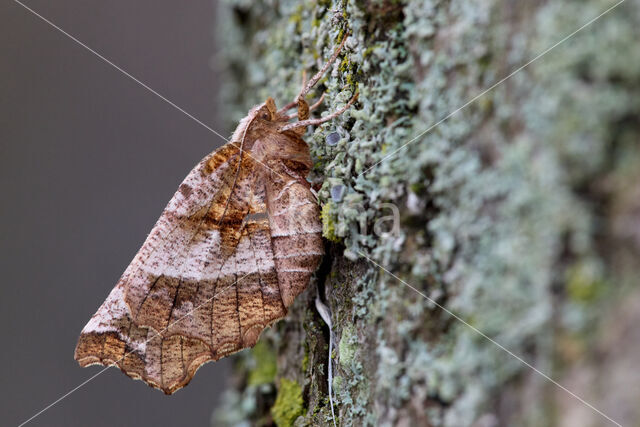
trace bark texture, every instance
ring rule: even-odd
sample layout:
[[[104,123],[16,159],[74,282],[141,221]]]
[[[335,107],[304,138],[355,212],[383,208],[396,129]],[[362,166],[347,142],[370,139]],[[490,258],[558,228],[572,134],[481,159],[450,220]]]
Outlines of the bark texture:
[[[470,325],[550,376],[622,425],[639,425],[640,371],[635,367],[640,359],[640,286],[640,47],[640,3],[627,1],[481,97],[475,97],[612,6],[612,0],[522,1],[503,0],[327,1],[227,1],[220,5],[218,32],[225,41],[218,62],[226,65],[223,101],[228,110],[229,129],[253,105],[273,96],[280,107],[298,92],[303,70],[315,71],[348,32],[344,53],[315,93],[326,91],[326,112],[338,109],[358,90],[361,94],[355,109],[306,134],[315,165],[310,178],[318,185],[327,254],[311,286],[294,303],[287,318],[261,336],[258,346],[237,356],[234,382],[213,417],[213,425],[332,425],[327,386],[329,330],[314,307],[317,293],[331,309],[336,348],[332,354],[337,425],[508,426],[587,426],[614,425],[472,329]],[[452,311],[458,319],[426,300],[416,290]],[[412,289],[369,261],[367,256],[416,289]],[[401,151],[362,175],[363,171],[401,147]],[[395,230],[391,217],[397,212],[401,221]]]

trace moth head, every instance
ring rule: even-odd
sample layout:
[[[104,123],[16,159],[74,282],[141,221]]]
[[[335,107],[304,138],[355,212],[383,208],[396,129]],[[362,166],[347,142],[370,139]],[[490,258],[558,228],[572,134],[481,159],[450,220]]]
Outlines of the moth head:
[[[274,131],[277,127],[275,124],[280,118],[273,98],[269,97],[264,103],[256,105],[251,109],[246,117],[241,120],[233,134],[231,141],[238,143],[248,138],[251,142],[265,132]]]
[[[270,97],[263,103],[257,106],[254,117],[262,121],[270,122],[275,120],[277,115],[277,110],[274,99]]]
[[[307,144],[300,138],[292,134],[283,134],[282,128],[291,118],[282,110],[278,111],[274,100],[270,96],[264,103],[254,106],[246,117],[241,121],[233,135],[233,141],[240,144],[244,150],[250,151],[253,158],[262,164],[268,164],[271,160],[286,161],[290,170],[301,170],[306,174],[312,165]]]

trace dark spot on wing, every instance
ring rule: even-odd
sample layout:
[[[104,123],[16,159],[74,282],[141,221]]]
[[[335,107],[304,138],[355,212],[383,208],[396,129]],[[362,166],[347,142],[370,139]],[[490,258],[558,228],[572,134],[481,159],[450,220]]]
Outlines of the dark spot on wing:
[[[180,185],[179,188],[180,193],[185,197],[183,198],[188,198],[191,193],[192,193],[193,189],[192,187],[187,184],[184,183]]]

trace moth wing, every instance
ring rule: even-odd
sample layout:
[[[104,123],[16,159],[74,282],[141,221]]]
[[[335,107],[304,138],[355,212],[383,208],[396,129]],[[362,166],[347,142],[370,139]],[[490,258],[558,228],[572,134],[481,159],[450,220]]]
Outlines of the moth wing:
[[[106,300],[82,330],[74,356],[82,366],[94,364],[117,365],[128,375],[170,393],[184,386],[202,363],[222,357],[225,353],[217,349],[219,343],[215,341],[211,309],[215,286],[222,288],[234,277],[225,276],[229,268],[223,271],[223,267],[233,264],[234,238],[237,234],[235,217],[238,209],[243,209],[249,204],[245,197],[237,197],[239,190],[235,184],[240,152],[233,144],[228,144],[204,158],[187,176],[171,200],[142,246]],[[224,215],[226,222],[220,222]]]
[[[304,290],[308,284],[311,276],[320,264],[324,251],[319,207],[308,182],[303,178],[306,173],[296,176],[282,164],[273,169],[279,173],[272,172],[272,178],[267,181],[267,199],[271,231],[271,238],[276,268],[281,295],[285,306],[290,306],[293,302],[294,298]]]
[[[152,386],[170,394],[181,388],[188,383],[200,365],[211,359],[211,350],[203,341],[179,335],[166,337],[152,329],[135,325],[132,321],[124,300],[124,285],[120,282],[112,291],[98,311],[84,328],[79,338],[74,357],[83,367],[96,364],[107,366],[118,366],[125,374],[134,379],[139,379]]]
[[[132,378],[139,379],[170,394],[187,384],[203,363],[220,358],[254,344],[265,327],[286,314],[286,308],[306,286],[322,255],[322,245],[318,215],[312,228],[299,223],[301,219],[314,216],[311,208],[308,213],[290,222],[285,222],[287,203],[298,203],[301,197],[313,201],[311,193],[307,195],[294,183],[256,179],[255,164],[245,156],[239,169],[238,149],[228,144],[201,161],[182,183],[136,256],[106,300],[82,331],[74,356],[82,366],[94,364],[116,365]],[[310,255],[295,256],[291,252],[293,238],[295,231],[303,231],[305,242],[311,242]],[[278,192],[269,205],[269,193]]]

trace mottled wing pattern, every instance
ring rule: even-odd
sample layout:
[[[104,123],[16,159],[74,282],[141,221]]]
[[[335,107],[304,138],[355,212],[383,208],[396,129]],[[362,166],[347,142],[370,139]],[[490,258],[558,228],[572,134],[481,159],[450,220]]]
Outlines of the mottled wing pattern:
[[[322,230],[319,208],[306,180],[302,177],[288,179],[292,175],[283,164],[274,165],[274,170],[281,170],[278,174],[272,173],[272,178],[266,182],[268,208],[271,227],[271,237],[274,256],[282,300],[286,306],[291,305],[295,297],[305,289],[312,274],[318,266],[324,253],[321,234]]]
[[[323,252],[318,207],[305,181],[299,176],[287,174],[283,164],[280,172],[266,180],[250,157],[245,155],[239,168],[239,150],[230,143],[202,160],[182,183],[136,256],[106,300],[82,331],[74,356],[82,366],[94,364],[116,365],[128,375],[171,394],[186,385],[200,366],[207,361],[216,360],[254,344],[265,327],[286,315],[286,308],[307,285],[311,274],[317,268]]]

